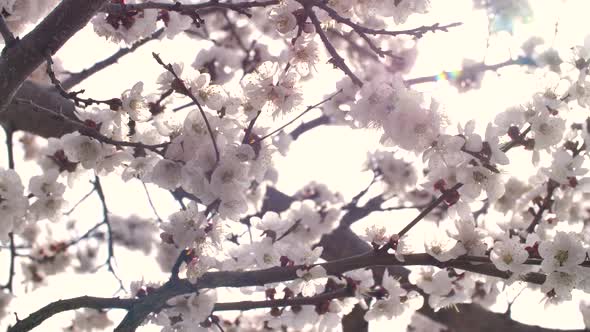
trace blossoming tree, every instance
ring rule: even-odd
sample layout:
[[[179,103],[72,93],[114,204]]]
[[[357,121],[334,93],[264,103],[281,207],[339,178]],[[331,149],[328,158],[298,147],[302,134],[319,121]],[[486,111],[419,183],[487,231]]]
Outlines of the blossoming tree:
[[[521,323],[511,315],[511,306],[524,288],[541,293],[547,306],[557,306],[590,289],[588,181],[585,157],[589,152],[590,38],[561,53],[537,37],[521,43],[519,53],[501,63],[465,62],[461,71],[422,77],[408,77],[423,35],[452,34],[462,22],[438,22],[407,28],[413,18],[429,12],[431,0],[242,0],[238,1],[48,0],[0,0],[0,32],[4,44],[0,59],[0,122],[5,130],[7,166],[0,169],[0,242],[7,272],[0,294],[0,317],[10,331],[30,331],[58,313],[76,310],[65,326],[68,331],[112,330],[129,331],[157,326],[161,331],[367,331],[374,322],[391,321],[415,330],[492,331],[546,331],[550,329]],[[350,200],[319,182],[307,183],[290,195],[275,186],[282,172],[272,160],[288,154],[291,142],[322,126],[339,126],[357,130],[371,128],[382,136],[363,163],[373,179]],[[461,92],[479,88],[483,73],[514,65],[549,82],[522,102],[497,112],[491,121],[463,120],[453,126],[442,105],[416,87],[443,77]],[[161,72],[153,83],[124,77],[129,88],[108,99],[93,98],[93,89],[80,90],[86,79],[160,40],[187,37],[199,45],[191,65],[152,52],[152,70]],[[115,297],[56,298],[47,304],[32,300],[29,312],[14,311],[11,302],[29,297],[32,289],[52,286],[52,275],[89,274],[106,269],[120,286]],[[121,216],[110,211],[107,178],[127,183],[138,182],[171,195],[177,203],[175,213],[158,215],[159,203],[148,198],[154,217]],[[71,72],[58,60],[60,47],[87,25],[122,49],[80,72]],[[499,24],[531,15],[527,0],[471,1],[473,8],[488,12],[490,40],[500,32]],[[117,255],[122,252],[150,257],[166,275],[166,279],[121,280],[119,266],[136,264]],[[71,216],[91,196],[97,197],[99,208],[82,215],[99,214],[99,222],[89,226]],[[371,224],[356,232],[350,227],[375,212],[394,222]],[[509,173],[517,155],[526,154],[527,178]],[[92,190],[77,202],[69,197],[90,177]],[[578,300],[584,321],[590,320],[590,305]],[[322,98],[312,101],[304,91],[311,85]],[[30,177],[24,167],[32,159],[38,166]],[[15,148],[24,150],[24,158],[16,158]]]

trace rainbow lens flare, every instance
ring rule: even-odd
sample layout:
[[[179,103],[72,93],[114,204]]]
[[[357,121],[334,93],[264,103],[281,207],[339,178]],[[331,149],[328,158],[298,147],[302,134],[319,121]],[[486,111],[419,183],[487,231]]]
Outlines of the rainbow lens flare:
[[[437,81],[441,81],[446,80],[453,81],[459,78],[462,72],[461,70],[454,70],[456,71],[444,72],[443,72],[437,75],[436,76],[435,80]]]

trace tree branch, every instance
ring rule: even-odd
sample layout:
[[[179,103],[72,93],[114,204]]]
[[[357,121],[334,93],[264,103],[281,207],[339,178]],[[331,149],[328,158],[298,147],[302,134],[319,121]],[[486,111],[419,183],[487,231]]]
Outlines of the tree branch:
[[[118,282],[121,290],[125,289],[122,281],[115,271],[113,265],[113,260],[115,259],[114,248],[114,244],[111,223],[110,224],[109,212],[106,204],[106,200],[100,180],[100,179],[96,174],[94,182],[95,190],[100,200],[102,208],[103,218],[103,222],[100,224],[105,224],[107,227],[107,243],[108,255],[107,259],[105,263],[108,269]]]
[[[12,47],[8,48],[0,58],[0,103],[0,113],[4,112],[17,91],[25,80],[45,59],[46,54],[55,54],[75,33],[86,25],[91,18],[107,0],[63,0],[49,15],[21,40]]]
[[[53,119],[61,120],[63,122],[70,124],[73,129],[78,130],[81,134],[95,139],[103,143],[110,144],[116,146],[124,146],[147,149],[159,154],[162,155],[163,153],[160,149],[164,148],[170,143],[168,142],[151,145],[138,142],[120,141],[105,136],[98,131],[97,128],[88,126],[83,122],[77,119],[65,115],[61,112],[52,110],[36,104],[34,101],[20,98],[16,98],[14,101],[15,104],[22,104],[29,105],[32,110],[49,114],[51,114]]]
[[[252,1],[239,3],[221,2],[218,0],[212,0],[197,4],[181,4],[180,2],[170,3],[164,3],[149,1],[137,4],[124,4],[108,3],[102,10],[109,13],[119,13],[122,11],[128,11],[150,9],[159,9],[178,12],[181,13],[193,13],[199,10],[208,9],[224,9],[231,10],[246,16],[251,17],[251,14],[246,10],[250,8],[261,7],[265,7],[278,4],[279,0],[256,1]]]
[[[5,21],[4,16],[0,14],[0,36],[4,39],[5,45],[6,48],[11,47],[16,41],[17,40],[13,34],[8,27]]]
[[[358,34],[366,40],[366,37],[363,37],[364,34],[396,36],[401,35],[411,35],[417,38],[422,37],[425,33],[429,32],[442,31],[447,32],[449,28],[456,27],[462,25],[461,21],[445,25],[440,25],[438,22],[430,26],[424,26],[417,28],[405,30],[391,31],[383,29],[374,29],[366,27],[356,23],[349,19],[342,16],[335,10],[322,1],[314,0],[312,5],[318,7],[327,12],[329,16],[337,22],[344,24],[350,27]]]
[[[128,314],[114,331],[134,331],[148,315],[161,309],[170,298],[180,295],[193,293],[203,289],[226,287],[262,286],[266,284],[281,282],[297,279],[296,271],[304,266],[295,266],[293,267],[278,267],[261,270],[247,271],[229,271],[205,273],[194,285],[186,279],[180,279],[172,278],[161,287],[144,297],[133,302],[119,302],[115,299],[94,298],[95,302],[84,302],[76,306],[72,306],[76,299],[55,302],[62,304],[59,311],[52,311],[42,314],[47,307],[35,313],[28,318],[17,323],[32,328],[48,317],[58,312],[84,307],[95,308],[103,308],[106,302],[112,307],[129,309]],[[503,278],[509,277],[509,273],[497,270],[491,263],[471,264],[471,257],[462,257],[445,262],[439,262],[427,254],[418,254],[406,255],[403,262],[397,260],[393,255],[371,251],[364,254],[321,264],[326,270],[327,275],[338,276],[345,272],[367,267],[395,265],[399,266],[420,265],[433,265],[442,268],[451,267]],[[523,277],[523,281],[539,284],[544,282],[545,275],[537,273],[530,273]],[[40,317],[44,317],[39,321],[31,319],[35,324],[27,320],[31,317]],[[17,331],[28,331],[24,328],[16,329],[16,325],[10,332]],[[64,308],[63,302],[71,304]]]
[[[322,114],[321,116],[308,122],[306,122],[302,123],[295,128],[290,134],[293,140],[297,140],[301,135],[310,130],[325,124],[329,124],[331,120],[329,116]]]
[[[216,163],[219,163],[220,158],[220,154],[215,137],[213,130],[209,122],[205,112],[195,96],[175,72],[171,64],[165,64],[162,60],[158,54],[152,52],[152,54],[157,63],[161,65],[165,69],[173,75],[178,84],[179,92],[190,98],[198,107],[199,111],[202,116],[208,130],[212,143],[215,153],[216,159]]]
[[[8,328],[8,332],[18,332],[29,331],[40,324],[45,320],[56,314],[61,312],[83,308],[102,309],[116,308],[123,309],[129,309],[138,301],[134,299],[104,298],[85,296],[80,297],[64,300],[59,300],[50,304],[31,314],[26,318],[18,321],[14,326]]]
[[[312,110],[329,101],[339,94],[344,90],[340,89],[335,93],[331,95],[325,99],[313,105],[309,106],[300,114],[285,124],[274,130],[270,133],[258,139],[258,143],[259,142],[279,132],[288,126],[307,113]]]
[[[336,67],[342,70],[357,86],[362,87],[363,85],[362,81],[358,78],[346,64],[344,59],[340,56],[326,35],[322,28],[319,20],[313,11],[313,6],[311,6],[305,2],[300,3],[304,6],[305,12],[309,17],[325,47],[328,52],[332,58],[328,61]]]
[[[161,28],[151,35],[136,42],[130,47],[121,48],[112,55],[105,59],[96,63],[89,68],[77,73],[73,73],[67,78],[63,80],[62,86],[66,91],[77,85],[91,76],[113,64],[118,62],[119,59],[133,52],[150,41],[157,39],[163,34],[165,28]]]
[[[17,130],[26,130],[47,137],[60,136],[75,129],[68,124],[54,118],[42,111],[36,112],[28,105],[16,105],[12,104],[7,112],[0,114],[0,122],[4,123],[11,121]],[[324,248],[323,258],[330,260],[362,253],[371,250],[370,246],[365,241],[361,240],[347,227],[339,227],[331,234],[324,236],[321,243]],[[64,114],[72,114],[73,106],[71,102],[65,100],[54,92],[30,82],[25,82],[22,89],[17,93],[21,95],[27,93],[27,98],[43,104],[50,104],[52,109],[60,110]],[[295,199],[273,188],[268,188],[262,207],[263,211],[275,210],[280,212],[288,208]],[[486,310],[476,312],[480,320],[489,320],[491,325],[495,324],[498,319],[507,324],[512,324],[516,327],[510,331],[521,331],[519,323],[513,321],[508,317],[497,315]],[[515,140],[501,149],[504,151],[513,146],[520,145]],[[448,315],[459,318],[463,315],[449,311]],[[399,266],[393,266],[402,270],[391,275],[400,276],[404,268]],[[529,128],[522,133],[522,137],[531,129]],[[539,328],[538,331],[548,331],[550,330]],[[448,326],[453,326],[451,321]]]
[[[13,283],[15,272],[15,265],[16,251],[13,232],[9,232],[8,234],[10,241],[10,256],[9,275],[7,283],[1,287],[0,288],[5,289],[12,293],[13,291]]]
[[[516,59],[509,59],[505,61],[499,63],[488,65],[484,63],[479,63],[469,66],[463,68],[459,71],[459,75],[464,74],[462,75],[487,71],[495,71],[501,68],[514,65],[522,65],[531,64],[532,60],[526,57],[519,57]],[[451,78],[458,71],[452,72],[445,71],[441,73],[442,74],[414,78],[403,81],[409,86],[423,83],[434,82],[438,81],[442,77],[446,79],[452,80]]]
[[[246,301],[222,303],[215,304],[213,311],[220,311],[239,310],[241,311],[262,308],[284,307],[289,306],[314,305],[323,301],[327,301],[341,298],[355,296],[348,291],[346,288],[331,292],[309,297],[299,297],[284,299],[280,299],[260,301]]]

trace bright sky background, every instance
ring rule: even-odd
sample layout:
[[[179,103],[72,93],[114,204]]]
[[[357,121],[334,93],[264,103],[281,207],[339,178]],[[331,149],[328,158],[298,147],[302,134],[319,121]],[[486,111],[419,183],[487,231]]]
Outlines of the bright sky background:
[[[498,63],[519,55],[519,48],[523,41],[534,35],[543,37],[548,43],[563,51],[573,46],[582,44],[586,31],[590,0],[530,0],[534,13],[525,23],[513,21],[513,35],[503,31],[490,39],[490,45],[486,49],[487,21],[484,11],[473,12],[470,0],[432,0],[432,14],[412,16],[404,27],[415,27],[423,24],[463,22],[463,26],[444,32],[426,34],[419,42],[419,55],[414,69],[406,78],[431,75],[460,68],[463,58],[490,63]],[[280,172],[278,188],[291,194],[313,179],[326,184],[332,189],[341,192],[347,200],[370,182],[371,174],[361,170],[367,152],[378,148],[379,133],[368,130],[353,131],[345,128],[330,127],[315,130],[306,134],[293,144],[287,158],[276,156],[275,165]],[[509,67],[485,76],[482,89],[458,95],[456,90],[444,82],[414,86],[440,100],[453,119],[463,122],[473,118],[483,121],[480,130],[485,130],[485,124],[494,114],[515,103],[524,102],[539,86],[539,78],[516,67]],[[186,37],[180,36],[173,41],[153,42],[121,60],[118,64],[93,76],[82,84],[88,95],[98,99],[117,96],[140,80],[146,82],[146,91],[155,87],[155,79],[162,71],[149,54],[153,51],[160,53],[165,61],[184,61],[188,66],[194,59],[200,47]],[[84,295],[111,296],[118,286],[104,267],[95,274],[59,276],[49,279],[49,287],[43,287],[27,295],[17,276],[16,293],[21,296],[10,305],[22,316],[56,299]],[[513,315],[522,322],[556,328],[583,328],[576,300],[558,307],[544,309],[541,292],[525,291],[513,308]],[[58,54],[67,70],[78,71],[116,52],[118,46],[95,36],[89,25],[74,37]],[[124,216],[135,214],[147,217],[153,216],[141,184],[136,181],[126,183],[111,177],[103,181],[108,206],[112,213]],[[130,255],[122,250],[117,250],[117,272],[127,283],[145,276],[147,280],[163,279],[166,275],[161,273],[154,259],[135,252]],[[319,66],[321,75],[317,86],[309,85],[305,104],[314,104],[322,99],[322,95],[314,92],[331,93],[324,86],[331,84],[339,73],[326,66]],[[97,199],[94,195],[77,212],[81,233],[96,223],[101,217]],[[165,191],[159,191],[148,185],[160,215],[164,217],[176,210],[178,206]],[[360,231],[371,222],[386,223],[395,229],[398,225],[392,225],[389,220],[414,217],[414,211],[405,214],[387,215],[376,213],[354,227]],[[29,177],[38,173],[38,167],[29,162],[23,164],[21,151],[17,148],[17,169],[27,184]],[[69,313],[47,321],[38,330],[55,331],[69,322]],[[77,187],[65,196],[75,202],[92,188],[90,184],[82,179]],[[2,262],[7,262],[7,251],[1,251],[0,256]],[[6,157],[3,152],[0,156],[0,165],[6,165]],[[0,282],[5,280],[7,271],[0,271]],[[411,232],[419,235],[426,227],[417,228]],[[516,167],[509,170],[524,173],[528,170]],[[523,155],[521,160],[530,160],[530,155]],[[310,118],[317,116],[318,112],[311,112]],[[557,35],[555,22],[559,22]],[[116,323],[120,317],[113,315]]]

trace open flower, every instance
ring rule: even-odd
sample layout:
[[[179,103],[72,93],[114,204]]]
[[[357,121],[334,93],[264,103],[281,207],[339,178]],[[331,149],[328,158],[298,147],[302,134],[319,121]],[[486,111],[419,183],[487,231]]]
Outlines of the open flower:
[[[149,109],[148,103],[146,98],[142,96],[143,86],[143,82],[138,82],[130,89],[123,92],[121,100],[122,100],[122,107],[124,111],[128,113],[130,118],[138,122],[145,122],[151,118],[151,113]]]
[[[459,171],[457,175],[458,181],[464,184],[459,190],[459,192],[463,198],[467,198],[471,200],[477,199],[481,195],[482,189],[486,191],[488,199],[493,202],[502,196],[505,190],[499,175],[482,166],[468,166],[459,168]]]
[[[519,242],[518,237],[505,238],[504,240],[495,242],[494,246],[490,254],[490,258],[493,264],[501,271],[510,271],[514,273],[522,273],[526,267],[523,263],[528,259],[529,255],[522,244]]]
[[[553,116],[548,112],[542,112],[532,120],[531,129],[534,134],[534,141],[535,139],[534,149],[537,150],[546,149],[558,143],[562,139],[565,128],[565,120],[557,116]]]
[[[585,260],[586,253],[579,240],[574,233],[567,233],[558,231],[555,237],[552,241],[544,241],[540,243],[538,250],[540,255],[543,259],[541,266],[542,270],[548,273],[556,271],[571,273],[575,268]]]

